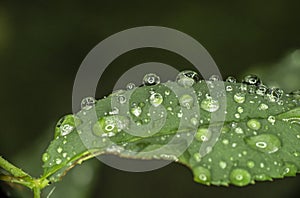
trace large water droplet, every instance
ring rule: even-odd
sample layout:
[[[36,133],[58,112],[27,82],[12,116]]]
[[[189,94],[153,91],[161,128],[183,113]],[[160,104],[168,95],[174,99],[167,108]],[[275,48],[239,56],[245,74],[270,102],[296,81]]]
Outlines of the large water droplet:
[[[202,101],[200,107],[204,110],[209,112],[213,112],[217,111],[220,107],[220,106],[218,101],[211,98],[212,97],[208,97]]]
[[[55,129],[55,138],[59,136],[63,136],[67,135],[72,132],[75,128],[75,121],[77,127],[81,122],[80,120],[72,115],[67,115],[63,117],[57,122]]]
[[[155,85],[160,83],[160,77],[157,75],[153,73],[148,73],[150,74],[146,74],[143,79],[143,84],[147,86]]]
[[[261,84],[261,80],[255,75],[250,74],[250,75],[245,76],[242,82],[249,85],[253,85],[257,86]]]
[[[199,74],[193,71],[187,70],[181,72],[177,75],[176,80],[176,82],[180,85],[184,87],[190,87],[197,82],[201,79]]]
[[[270,90],[269,88],[266,95],[269,101],[272,102],[278,102],[282,96],[283,95],[283,91],[281,89],[275,88],[271,88]]]
[[[281,142],[278,137],[272,134],[262,134],[256,136],[246,137],[245,140],[246,144],[252,148],[262,152],[270,154],[273,153],[277,152],[281,147]]]
[[[245,97],[245,93],[241,93],[239,92],[235,94],[234,97],[234,101],[238,103],[244,103],[246,98]]]
[[[247,125],[250,129],[255,130],[259,130],[261,128],[261,124],[258,120],[254,119],[250,119],[247,123]]]
[[[84,98],[81,102],[81,109],[88,110],[92,108],[95,104],[96,102],[95,98],[91,97],[88,97]]]
[[[203,167],[200,166],[198,167],[193,168],[194,179],[195,181],[203,184],[208,185],[210,184],[211,176],[211,174],[209,170]]]
[[[232,183],[233,184],[239,186],[243,186],[248,185],[251,181],[251,177],[250,173],[246,170],[242,169],[234,169],[230,174],[230,180]]]
[[[179,102],[181,106],[186,108],[189,109],[193,106],[194,101],[193,97],[187,94],[186,94],[184,95],[183,95],[180,97]]]
[[[208,141],[210,138],[212,134],[210,130],[206,128],[199,128],[196,133],[195,136],[196,139],[201,142]]]
[[[158,107],[163,101],[163,98],[161,94],[159,93],[153,93],[152,95],[151,93],[150,99],[149,97],[150,102],[154,107]]]

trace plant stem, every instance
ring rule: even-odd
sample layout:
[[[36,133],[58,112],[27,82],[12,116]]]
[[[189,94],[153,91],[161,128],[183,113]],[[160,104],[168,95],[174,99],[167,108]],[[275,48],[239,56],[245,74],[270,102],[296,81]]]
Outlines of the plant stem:
[[[15,166],[0,156],[0,167],[1,167],[15,177],[30,177],[31,179],[30,175],[29,175],[19,168]]]
[[[34,187],[33,190],[34,194],[34,198],[40,198],[41,190],[40,188],[36,187]]]

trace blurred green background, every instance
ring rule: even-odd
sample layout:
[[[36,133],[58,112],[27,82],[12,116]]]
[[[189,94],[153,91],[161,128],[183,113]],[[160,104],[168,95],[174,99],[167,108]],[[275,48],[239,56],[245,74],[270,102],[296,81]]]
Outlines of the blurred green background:
[[[78,68],[86,55],[95,45],[110,35],[131,27],[150,25],[170,27],[186,33],[200,42],[209,52],[217,64],[223,76],[233,75],[240,79],[246,73],[257,73],[265,83],[281,87],[288,91],[300,88],[300,50],[300,1],[279,0],[265,1],[254,0],[234,1],[116,1],[86,1],[79,3],[72,1],[1,1],[0,3],[0,75],[1,105],[0,154],[14,163],[36,176],[42,173],[41,155],[53,136],[53,130],[57,120],[63,115],[71,112],[71,98],[73,82]],[[214,197],[218,196],[235,198],[240,197],[270,197],[274,198],[299,196],[300,176],[272,182],[260,182],[255,185],[242,188],[232,187],[207,187],[193,182],[191,173],[187,168],[175,163],[161,169],[144,173],[130,173],[117,170],[102,164],[97,160],[91,160],[71,171],[63,181],[46,189],[44,193],[44,198],[56,186],[51,197],[56,198],[67,197],[78,198],[100,197],[111,198],[128,197],[132,198],[141,197]],[[180,70],[192,67],[187,61],[175,54],[166,51],[154,49],[141,49],[124,54],[112,63],[99,82],[97,94],[99,98],[108,94],[118,78],[127,69],[142,62],[162,62],[173,66]],[[26,189],[8,185],[0,182],[1,193],[0,197],[31,197],[31,193]]]

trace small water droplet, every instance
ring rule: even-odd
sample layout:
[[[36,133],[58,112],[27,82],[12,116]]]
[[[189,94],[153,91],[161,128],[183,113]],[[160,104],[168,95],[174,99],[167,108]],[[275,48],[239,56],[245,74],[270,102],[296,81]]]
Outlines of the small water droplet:
[[[281,147],[281,143],[278,137],[272,134],[262,134],[260,135],[248,137],[245,138],[245,143],[246,141],[247,145],[254,149],[258,150],[262,152],[270,154],[273,153],[277,152]]]
[[[184,95],[183,95],[180,97],[179,102],[181,106],[186,108],[189,109],[193,106],[194,101],[193,97],[187,94],[186,94]]]
[[[227,76],[226,82],[236,83],[237,81],[234,77],[230,76],[228,78]]]
[[[43,153],[42,157],[42,161],[45,163],[46,162],[50,159],[50,155],[47,153]]]
[[[176,79],[176,82],[181,86],[186,87],[190,87],[192,86],[201,79],[199,74],[193,71],[187,70],[181,72],[177,75]]]
[[[159,93],[153,93],[150,97],[149,99],[151,104],[155,107],[157,107],[163,102],[163,98],[161,94]]]
[[[210,138],[212,134],[210,130],[206,128],[199,128],[196,133],[195,136],[196,139],[201,142],[208,141]]]
[[[133,83],[131,82],[126,85],[126,90],[132,90],[137,86]]]
[[[268,87],[264,85],[262,85],[262,84],[258,86],[256,90],[256,94],[259,95],[264,96],[266,93],[268,89]]]
[[[114,115],[112,116],[108,116],[100,118],[94,125],[93,128],[93,133],[97,136],[106,137],[106,136],[110,137],[115,135],[118,131],[119,132],[129,126],[129,118],[124,116]]]
[[[231,92],[233,89],[234,88],[230,85],[227,85],[226,87],[226,91]]]
[[[242,128],[238,127],[235,129],[235,133],[239,134],[243,134],[244,132]]]
[[[64,150],[60,147],[58,147],[57,150],[58,153],[60,153]]]
[[[296,165],[291,163],[285,163],[284,167],[283,168],[283,174],[286,176],[296,176],[298,169]]]
[[[248,160],[247,165],[249,168],[254,168],[255,164],[253,161],[249,161]]]
[[[212,97],[207,97],[206,99],[202,100],[201,105],[200,105],[202,109],[209,112],[213,112],[217,111],[220,107],[220,106],[218,101],[211,98]]]
[[[88,97],[84,98],[81,102],[81,109],[88,110],[92,108],[95,104],[96,102],[95,98],[91,97]]]
[[[227,163],[223,161],[220,161],[219,164],[220,168],[225,169],[227,167]]]
[[[234,97],[234,101],[238,103],[244,103],[246,98],[245,97],[245,93],[241,93],[239,92],[235,94]]]
[[[275,124],[276,120],[277,119],[273,116],[269,116],[267,119],[269,123],[270,122],[273,126]]]
[[[254,119],[250,119],[247,123],[247,125],[250,129],[255,130],[259,130],[261,128],[261,124],[258,120]]]
[[[143,79],[143,84],[147,86],[156,85],[160,83],[160,77],[157,75],[153,73],[148,73],[150,74],[146,74]]]
[[[139,117],[141,115],[142,111],[141,107],[139,106],[135,106],[131,108],[130,111],[134,116]]]
[[[251,181],[251,177],[250,173],[246,170],[242,169],[234,169],[230,174],[230,180],[232,183],[233,184],[239,186],[243,186],[248,185]]]
[[[57,165],[61,164],[62,160],[59,158],[58,157],[55,161],[55,162]]]
[[[81,121],[77,118],[76,118],[72,115],[67,115],[63,117],[57,122],[55,129],[55,138],[57,138],[59,136],[63,136],[67,135],[72,132],[75,128],[75,121],[77,127],[79,125]]]
[[[282,97],[283,93],[284,92],[280,89],[276,88],[271,88],[270,90],[269,88],[266,95],[269,101],[272,102],[278,102],[281,97]]]
[[[244,110],[243,107],[239,106],[237,109],[238,113],[241,113],[239,114],[243,113]]]
[[[267,105],[263,103],[261,103],[258,108],[260,110],[267,110],[269,108],[268,105]]]
[[[261,84],[261,80],[255,75],[250,74],[250,75],[245,76],[242,82],[249,85],[253,85],[257,86]]]
[[[209,81],[214,81],[212,82],[216,81],[220,81],[220,77],[217,75],[211,75],[213,76],[209,77]]]

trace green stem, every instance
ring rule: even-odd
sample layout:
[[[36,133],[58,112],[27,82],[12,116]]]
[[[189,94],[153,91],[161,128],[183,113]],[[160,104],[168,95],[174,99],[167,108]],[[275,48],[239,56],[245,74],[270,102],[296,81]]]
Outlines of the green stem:
[[[0,156],[0,167],[1,167],[15,177],[20,177],[18,178],[25,177],[30,177],[31,179],[30,175],[29,175],[19,168],[15,166]]]
[[[38,187],[34,187],[33,190],[34,194],[34,198],[40,198],[41,193],[41,189]]]

